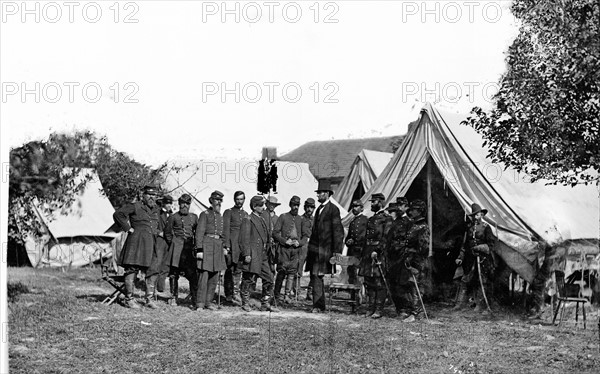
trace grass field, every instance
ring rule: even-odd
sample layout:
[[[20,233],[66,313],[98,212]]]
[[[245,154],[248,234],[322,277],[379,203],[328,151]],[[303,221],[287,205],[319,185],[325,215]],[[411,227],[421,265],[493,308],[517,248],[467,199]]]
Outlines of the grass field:
[[[288,373],[599,373],[600,369],[598,310],[588,309],[588,329],[576,328],[572,318],[559,329],[546,322],[529,323],[516,313],[502,310],[493,318],[474,315],[471,311],[451,312],[449,306],[427,305],[431,322],[403,323],[394,318],[391,306],[386,311],[389,317],[373,320],[349,314],[349,308],[341,303],[328,314],[309,314],[306,303],[285,309],[280,313],[243,312],[237,307],[224,307],[218,311],[192,311],[184,306],[170,306],[160,300],[158,310],[131,310],[116,304],[106,306],[100,302],[111,290],[108,285],[98,281],[100,269],[80,269],[64,272],[54,269],[8,268],[9,306],[9,365],[12,373]]]

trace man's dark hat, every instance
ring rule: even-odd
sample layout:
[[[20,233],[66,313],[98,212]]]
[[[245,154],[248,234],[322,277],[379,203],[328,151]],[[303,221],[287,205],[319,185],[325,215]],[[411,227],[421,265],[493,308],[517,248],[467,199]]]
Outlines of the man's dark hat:
[[[331,187],[331,182],[328,180],[320,180],[319,179],[317,191],[316,189],[315,192],[321,192],[325,191],[329,192],[330,195],[333,195],[333,191]]]
[[[473,216],[478,213],[481,212],[485,215],[487,214],[488,210],[486,209],[482,209],[480,205],[475,203],[473,203],[471,208],[472,212],[469,216]]]
[[[405,197],[397,197],[396,202],[399,205],[408,205],[409,203],[408,199]]]
[[[217,190],[213,191],[210,196],[211,199],[220,200],[222,201],[224,196],[225,195],[221,192]]]
[[[399,203],[397,203],[391,202],[386,209],[388,212],[399,211]]]
[[[359,199],[352,201],[352,207],[359,206],[364,207],[364,205],[360,199]]]
[[[178,202],[180,204],[182,203],[191,204],[192,200],[192,197],[188,194],[183,194],[179,197]]]
[[[290,206],[295,205],[299,205],[301,204],[301,200],[300,197],[296,196],[292,196],[289,203]]]
[[[264,205],[264,203],[265,199],[261,196],[257,196],[259,195],[252,197],[250,201],[250,207],[251,209],[255,207],[256,206],[260,206]]]
[[[315,207],[315,200],[312,198],[307,198],[304,204],[305,207]]]
[[[376,193],[371,195],[370,201],[378,200],[385,201],[385,195],[382,193]]]
[[[161,200],[163,204],[169,204],[173,202],[173,200],[172,196],[168,195],[164,195]]]
[[[154,185],[147,185],[143,187],[143,191],[145,194],[152,195],[157,195],[158,193],[158,188]]]

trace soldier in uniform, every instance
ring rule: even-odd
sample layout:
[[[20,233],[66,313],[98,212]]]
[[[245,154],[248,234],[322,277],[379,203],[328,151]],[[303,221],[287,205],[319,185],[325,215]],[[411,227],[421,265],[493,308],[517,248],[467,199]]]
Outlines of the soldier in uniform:
[[[479,258],[484,289],[488,298],[491,297],[491,277],[495,267],[493,253],[493,249],[496,239],[489,224],[483,221],[483,217],[487,214],[487,209],[482,209],[479,204],[472,204],[472,212],[469,216],[471,221],[467,229],[463,246],[455,263],[463,266],[464,274],[461,280],[458,302],[454,309],[461,309],[466,305],[468,297],[467,290],[470,286],[475,290],[476,312],[482,311],[487,314],[486,305],[480,290],[477,259]]]
[[[299,257],[299,261],[297,273],[294,279],[294,283],[293,290],[294,294],[300,291],[299,286],[299,280],[301,279],[307,255],[308,249],[308,240],[301,248]],[[313,220],[313,213],[315,209],[315,200],[311,198],[307,198],[304,204],[304,213],[302,217],[308,228],[309,238],[312,232]],[[306,300],[311,300],[312,287],[312,283],[310,281],[307,289],[307,293]]]
[[[406,296],[410,290],[408,287],[411,276],[407,272],[408,270],[405,265],[407,254],[408,234],[412,224],[412,220],[407,216],[406,212],[408,208],[408,200],[404,197],[398,197],[395,203],[391,203],[387,209],[393,218],[393,222],[388,233],[386,240],[386,250],[388,263],[387,276],[389,283],[390,291],[393,302],[396,308],[397,316],[403,319],[408,317],[408,311],[410,307]]]
[[[415,200],[410,203],[408,213],[413,222],[407,234],[407,244],[405,266],[405,270],[401,277],[405,279],[408,278],[408,291],[407,295],[410,303],[409,312],[410,315],[403,320],[405,322],[414,322],[422,311],[421,303],[417,287],[422,287],[424,280],[424,274],[426,263],[429,253],[429,247],[430,233],[426,218],[427,204],[421,200]]]
[[[169,272],[169,266],[167,262],[168,245],[164,237],[164,231],[168,218],[172,213],[172,206],[173,198],[169,195],[165,195],[159,200],[156,201],[159,208],[158,234],[156,240],[154,253],[151,264],[146,274],[147,277],[154,277],[155,281],[155,288],[157,292],[163,292],[165,280]]]
[[[234,206],[223,213],[223,231],[225,247],[228,252],[226,257],[227,267],[224,277],[224,283],[226,302],[231,305],[235,305],[241,301],[240,295],[241,271],[238,267],[238,262],[240,257],[239,236],[242,219],[248,216],[247,212],[242,209],[245,201],[245,195],[243,191],[236,191],[234,194]]]
[[[337,253],[342,253],[344,234],[339,208],[330,201],[330,198],[333,193],[330,182],[321,180],[316,191],[318,200],[321,204],[316,210],[314,222],[309,243],[306,265],[306,270],[311,272],[311,280],[313,284],[312,297],[313,295],[313,307],[311,312],[316,313],[325,311],[324,274],[333,274],[333,267],[329,260]]]
[[[382,277],[386,274],[381,274],[379,268],[375,263],[380,262],[381,268],[384,272],[386,268],[385,243],[385,239],[392,223],[392,219],[385,212],[383,208],[385,197],[382,193],[376,193],[371,196],[371,209],[375,214],[368,219],[366,233],[366,244],[362,252],[359,274],[364,277],[364,281],[369,301],[369,305],[368,310],[365,316],[376,319],[382,317],[387,291]]]
[[[213,191],[209,199],[210,208],[200,214],[197,227],[196,234],[197,267],[199,272],[196,305],[197,309],[217,310],[217,307],[213,304],[214,296],[218,281],[219,273],[227,268],[225,256],[228,252],[224,247],[223,236],[223,218],[220,212],[224,194],[219,191]]]
[[[192,309],[195,308],[197,280],[196,262],[195,255],[195,233],[198,222],[198,216],[189,211],[192,200],[191,196],[187,194],[182,194],[178,200],[179,207],[179,211],[168,218],[164,233],[165,239],[169,246],[167,253],[167,263],[169,266],[169,283],[171,296],[169,300],[169,305],[174,305],[178,303],[179,278],[182,271],[189,283],[192,302]]]
[[[273,238],[272,235],[273,230],[278,219],[278,216],[275,212],[275,210],[280,204],[275,196],[269,196],[265,203],[266,209],[264,209],[261,216],[266,223],[269,231],[269,242],[267,248],[270,258],[272,269],[273,277],[275,277],[276,272],[275,265],[277,262],[278,248],[277,250],[278,245]],[[275,301],[274,296],[275,295],[271,294],[271,302],[274,303]],[[275,289],[272,287],[272,291]]]
[[[298,213],[301,201],[299,196],[293,196],[289,203],[290,211],[280,216],[275,224],[272,236],[278,244],[278,250],[277,275],[275,283],[274,294],[277,302],[282,303],[291,303],[290,294],[293,286],[294,278],[297,272],[299,262],[300,248],[306,244],[310,235],[309,225]],[[285,295],[281,297],[281,289],[285,278]]]
[[[354,217],[349,225],[348,232],[345,241],[345,243],[348,249],[346,254],[349,256],[353,256],[357,258],[361,258],[362,252],[366,244],[366,234],[368,218],[363,213],[364,206],[361,200],[355,200],[352,204],[352,212]],[[358,281],[358,267],[354,266],[349,266],[348,269],[349,279],[349,283],[354,284]]]
[[[264,199],[260,196],[254,196],[250,201],[250,208],[253,213],[242,219],[239,240],[242,261],[240,265],[242,272],[241,294],[242,304],[242,310],[249,312],[252,309],[249,303],[250,297],[250,291],[252,286],[256,284],[257,278],[261,277],[262,283],[261,311],[279,312],[276,308],[270,305],[270,301],[273,287],[273,277],[271,269],[270,254],[268,253],[269,233],[266,222],[262,219],[261,215],[264,209]]]
[[[125,270],[125,306],[132,308],[140,308],[133,298],[135,277],[138,271],[146,272],[151,263],[155,244],[155,238],[158,233],[158,210],[156,203],[157,187],[149,185],[144,187],[141,201],[127,204],[116,211],[113,215],[114,222],[124,231],[129,233],[120,254],[119,263]],[[157,308],[153,302],[154,294],[154,280],[146,277],[146,305],[151,308]]]

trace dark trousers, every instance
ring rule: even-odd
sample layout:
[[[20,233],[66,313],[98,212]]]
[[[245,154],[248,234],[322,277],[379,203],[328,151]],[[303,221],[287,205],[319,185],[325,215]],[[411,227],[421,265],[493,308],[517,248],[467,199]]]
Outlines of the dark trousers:
[[[178,296],[178,281],[181,273],[183,273],[189,284],[190,292],[193,301],[195,302],[196,298],[198,281],[198,276],[195,265],[190,264],[180,263],[180,265],[186,265],[182,267],[177,267],[171,266],[170,268],[169,275],[171,287],[171,293],[172,297],[177,298]]]
[[[137,276],[138,270],[146,274],[148,267],[135,266],[123,265],[124,269],[124,273],[125,289],[126,291],[125,298],[130,300],[133,296],[135,288],[135,280]],[[146,282],[146,286],[148,289],[148,283],[149,281],[147,277]],[[152,289],[153,291],[153,286]]]
[[[241,293],[242,301],[243,305],[247,305],[249,298],[251,289],[254,288],[259,277],[262,281],[262,296],[261,303],[264,305],[268,305],[270,301],[273,290],[273,276],[269,262],[267,258],[262,261],[260,274],[257,274],[249,272],[242,272]]]
[[[387,295],[387,291],[382,277],[373,277],[365,276],[365,285],[369,299],[369,306],[374,310],[383,311],[385,302]]]
[[[239,295],[240,291],[240,284],[241,280],[242,272],[238,267],[238,263],[231,263],[227,268],[224,275],[224,290],[226,299],[228,300],[232,299],[234,295]]]
[[[313,308],[317,308],[324,311],[326,307],[325,299],[324,284],[324,275],[316,275],[311,273],[310,279],[311,279],[313,290],[312,289],[313,303]]]
[[[397,274],[393,274],[389,273],[387,278],[389,282],[391,297],[397,312],[407,312],[412,304],[412,300],[409,295],[411,289],[410,285],[405,282],[402,285]]]
[[[197,291],[196,304],[197,307],[203,307],[208,305],[213,302],[214,298],[215,291],[218,283],[219,272],[208,271],[204,270],[199,270]]]

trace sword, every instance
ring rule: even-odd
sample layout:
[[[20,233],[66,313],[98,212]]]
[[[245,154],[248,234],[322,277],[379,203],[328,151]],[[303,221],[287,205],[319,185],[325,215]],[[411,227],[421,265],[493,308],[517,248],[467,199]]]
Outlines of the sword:
[[[419,299],[421,304],[426,318],[429,323],[429,320],[424,303],[421,296],[417,281],[415,275],[411,272],[412,277],[415,284],[415,285]]]
[[[381,262],[380,262],[375,259],[373,259],[372,264],[372,266],[376,264],[379,270],[385,286],[387,291],[387,293],[390,299],[394,305],[397,310],[397,307],[392,297],[391,292],[384,274],[381,267]]]
[[[477,263],[479,279],[482,292],[487,308],[490,313],[493,313],[488,302],[488,301],[483,284],[482,276],[481,274],[480,257],[478,253],[477,255]]]

